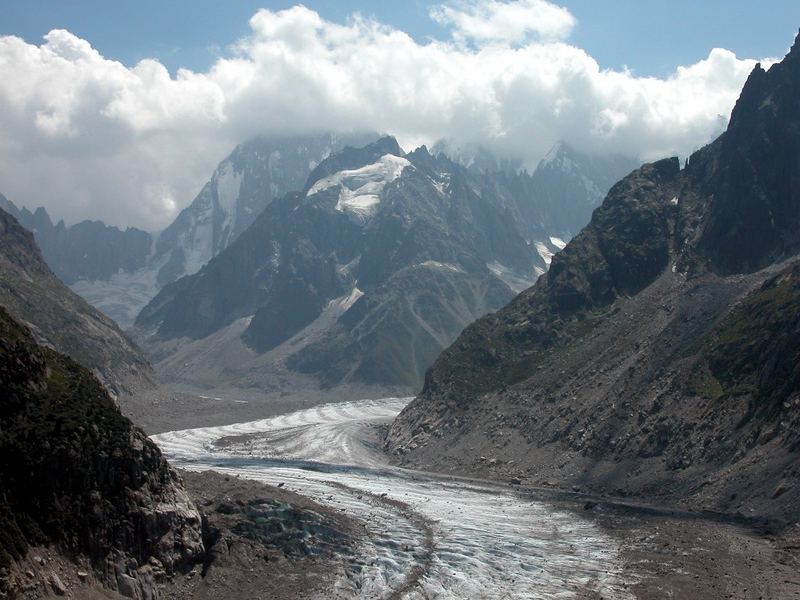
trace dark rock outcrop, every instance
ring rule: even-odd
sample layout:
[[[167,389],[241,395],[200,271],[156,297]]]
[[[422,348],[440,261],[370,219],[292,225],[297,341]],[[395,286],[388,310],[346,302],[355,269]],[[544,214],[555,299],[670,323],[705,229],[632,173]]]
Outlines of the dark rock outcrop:
[[[0,457],[0,506],[0,566],[7,568],[26,555],[28,545],[52,545],[68,555],[86,557],[104,584],[130,598],[158,597],[155,583],[204,559],[200,516],[157,447],[120,413],[104,389],[91,373],[67,357],[36,344],[31,334],[0,307]],[[12,594],[16,584],[12,576],[1,583]]]

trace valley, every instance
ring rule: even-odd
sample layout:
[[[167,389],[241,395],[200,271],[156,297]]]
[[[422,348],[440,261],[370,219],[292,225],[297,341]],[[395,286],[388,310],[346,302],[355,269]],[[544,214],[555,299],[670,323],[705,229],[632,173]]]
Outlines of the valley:
[[[402,8],[357,0],[335,17],[330,3],[248,9],[246,25],[238,3],[167,3],[154,12],[131,4],[129,18],[97,19],[122,46],[161,32],[156,22],[170,13],[181,31],[125,55],[74,34],[64,16],[8,0],[0,14],[16,33],[0,32],[0,192],[0,267],[0,600],[252,600],[261,598],[320,600],[788,600],[800,598],[800,36],[789,48],[759,39],[759,26],[775,37],[800,17],[800,9],[779,1],[742,26],[752,7],[740,0],[712,17],[703,3],[669,11],[601,9],[550,0],[438,0]],[[657,35],[681,28],[657,63],[636,63],[658,49]],[[578,38],[596,50],[611,41],[627,62],[577,46]],[[39,45],[28,39],[30,22],[51,28]],[[74,2],[69,14],[88,27],[87,3]]]
[[[444,475],[395,467],[380,450],[381,431],[410,399],[392,399],[340,402],[247,423],[163,433],[153,437],[174,466],[193,471],[211,469],[230,476],[265,482],[306,496],[357,521],[360,539],[337,580],[319,598],[500,598],[519,599],[582,598],[660,598],[673,593],[678,597],[729,598],[789,598],[800,593],[800,582],[795,581],[796,558],[782,552],[800,532],[791,530],[786,537],[764,534],[770,523],[725,518],[633,504],[558,489],[512,485],[501,482]]]

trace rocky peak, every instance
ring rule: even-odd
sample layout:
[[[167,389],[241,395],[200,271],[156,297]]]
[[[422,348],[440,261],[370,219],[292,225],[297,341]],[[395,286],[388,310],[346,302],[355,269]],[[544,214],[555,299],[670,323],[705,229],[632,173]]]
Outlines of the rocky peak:
[[[590,221],[552,261],[550,271],[505,307],[471,324],[428,370],[422,392],[397,418],[388,434],[388,447],[426,467],[477,464],[476,446],[504,448],[491,433],[495,420],[486,415],[514,414],[502,427],[509,457],[535,471],[547,464],[561,477],[560,485],[618,486],[625,493],[676,498],[699,497],[717,508],[750,507],[752,498],[762,512],[795,519],[798,497],[769,495],[789,472],[784,465],[796,464],[798,375],[797,369],[798,257],[800,246],[800,64],[796,43],[788,58],[766,71],[756,67],[737,105],[730,127],[719,139],[693,155],[684,171],[674,157],[641,167],[614,185]],[[794,266],[780,271],[784,260],[794,260]],[[797,485],[780,483],[782,492]]]
[[[15,218],[4,210],[0,210],[0,257],[3,257],[16,267],[26,272],[33,271],[40,274],[46,273],[47,271],[31,232],[20,225]]]
[[[800,104],[800,51],[797,42],[784,60],[765,71],[758,64],[753,70],[733,111],[729,127],[715,147],[716,159],[695,169],[689,163],[693,174],[706,180],[714,191],[704,228],[699,243],[699,251],[708,259],[712,270],[724,274],[754,271],[800,250]]]
[[[321,162],[309,175],[304,191],[306,193],[320,180],[341,171],[357,169],[374,163],[387,154],[399,157],[405,156],[403,151],[394,137],[390,136],[385,136],[363,147],[347,146],[340,151],[331,155]]]

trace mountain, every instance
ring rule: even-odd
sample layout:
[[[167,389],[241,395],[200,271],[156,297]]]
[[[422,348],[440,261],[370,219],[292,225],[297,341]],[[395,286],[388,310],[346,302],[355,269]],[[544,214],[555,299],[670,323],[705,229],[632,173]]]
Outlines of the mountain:
[[[39,207],[32,214],[27,208],[19,209],[9,200],[0,194],[0,208],[14,216],[21,225],[32,232],[47,264],[64,283],[71,285],[80,279],[107,280],[121,270],[129,273],[144,267],[151,250],[152,240],[150,234],[135,228],[128,228],[124,231],[97,221],[83,221],[68,228],[61,220],[55,226],[45,208]]]
[[[21,226],[14,217],[0,208],[0,303],[15,318],[29,327],[39,341],[68,355],[97,375],[115,395],[129,394],[139,389],[151,387],[154,377],[151,367],[141,352],[120,330],[115,323],[71,291],[53,274],[44,261],[31,232]]]
[[[540,231],[544,230],[554,232],[562,239],[569,240],[589,222],[593,211],[601,202],[614,183],[640,166],[640,162],[624,156],[615,154],[599,156],[579,152],[565,142],[558,142],[539,164],[531,177],[530,186],[521,196],[535,198],[537,202],[520,205],[524,218]]]
[[[197,274],[165,287],[136,319],[136,334],[167,377],[213,386],[226,381],[254,387],[268,387],[277,381],[291,389],[298,376],[308,376],[326,386],[356,384],[407,391],[416,389],[432,360],[468,323],[506,302],[548,267],[544,259],[522,234],[523,226],[515,197],[506,179],[474,174],[443,156],[433,157],[424,147],[405,155],[393,138],[387,137],[362,148],[349,147],[329,157],[314,169],[301,192],[287,195],[269,205],[253,225]]]
[[[57,276],[91,304],[111,317],[123,328],[129,327],[138,313],[157,293],[162,286],[199,269],[240,235],[273,199],[302,188],[310,172],[325,158],[349,144],[364,144],[378,138],[377,134],[342,134],[323,133],[315,135],[259,137],[239,145],[220,164],[194,200],[166,229],[155,235],[133,228],[121,230],[98,221],[84,221],[68,227],[61,221],[54,226],[45,208],[39,207],[32,213],[26,208],[19,209],[0,194],[0,207],[14,216],[23,226],[32,231],[47,263]]]
[[[170,576],[187,571],[204,558],[201,517],[155,444],[121,415],[108,394],[91,373],[66,356],[36,344],[32,335],[0,306],[0,464],[0,596],[11,597],[33,585],[38,576],[58,594],[66,595],[63,580],[69,573],[56,573],[55,565],[31,560],[31,567],[20,567],[14,562],[24,558],[29,548],[48,545],[48,559],[54,551],[77,560],[85,557],[89,567],[82,578],[97,578],[106,586],[129,598],[158,597],[157,585]]]
[[[193,274],[236,239],[274,199],[302,188],[308,175],[322,160],[349,143],[361,144],[378,138],[376,134],[344,134],[320,133],[315,135],[259,137],[237,146],[229,156],[223,160],[197,196],[156,239],[145,268],[129,273],[120,273],[107,281],[85,279],[75,284],[73,289],[125,327],[132,325],[136,316],[161,288],[185,275]]]
[[[195,272],[240,236],[273,199],[301,189],[318,164],[347,145],[358,147],[377,139],[377,134],[323,134],[300,136],[259,137],[238,146],[222,161],[196,198],[164,231],[154,235],[135,228],[119,229],[97,221],[84,221],[68,227],[61,221],[55,224],[42,206],[31,212],[26,208],[19,209],[0,194],[0,207],[14,216],[23,226],[32,231],[48,266],[77,293],[126,329],[163,285]],[[454,153],[456,162],[468,168],[474,178],[485,178],[490,186],[497,178],[505,178],[503,185],[514,192],[527,239],[537,239],[537,250],[546,263],[585,222],[612,182],[638,165],[634,161],[618,157],[593,157],[578,152],[559,142],[531,177],[521,171],[518,164],[498,159],[483,148],[468,152],[440,143],[433,154]]]
[[[452,142],[442,141],[434,145],[432,151],[433,155],[443,155],[465,167],[475,176],[485,175],[490,178],[506,178],[506,184],[514,189],[521,217],[526,225],[526,234],[531,239],[543,239],[551,235],[561,240],[569,240],[589,222],[592,212],[602,201],[605,195],[614,183],[642,164],[634,159],[621,155],[593,155],[578,151],[564,141],[557,142],[529,177],[520,163],[506,159],[500,159],[482,147],[461,147]]]
[[[614,185],[589,224],[553,260],[548,273],[503,309],[472,324],[438,359],[426,375],[424,390],[393,423],[386,444],[403,462],[560,485],[747,514],[793,519],[800,504],[798,477],[800,377],[797,358],[798,340],[800,220],[800,37],[786,58],[766,71],[757,65],[745,85],[724,135],[691,156],[684,170],[675,157],[646,165]]]
[[[12,202],[0,194],[0,208],[15,218],[22,226],[32,232],[46,263],[59,279],[95,307],[112,318],[122,327],[130,325],[137,312],[156,292],[154,275],[149,272],[148,265],[153,249],[153,239],[149,233],[133,228],[121,230],[98,221],[84,221],[68,227],[60,220],[55,226],[45,208],[39,207],[32,213],[26,208],[20,209]]]
[[[328,156],[349,144],[365,144],[377,138],[376,134],[342,134],[323,133],[314,135],[278,137],[259,137],[238,146],[217,168],[209,181],[194,200],[158,237],[153,262],[159,265],[157,281],[160,286],[170,283],[182,276],[193,274],[236,239],[245,231],[271,202],[289,192],[301,189],[311,171]]]

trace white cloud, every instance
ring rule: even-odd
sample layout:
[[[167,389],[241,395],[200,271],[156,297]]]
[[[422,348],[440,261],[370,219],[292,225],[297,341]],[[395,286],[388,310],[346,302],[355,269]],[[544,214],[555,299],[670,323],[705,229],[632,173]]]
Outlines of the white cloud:
[[[86,42],[64,30],[51,31],[40,46],[15,37],[0,37],[0,191],[21,205],[45,205],[52,215],[69,219],[99,218],[112,223],[156,229],[165,226],[180,208],[188,204],[221,159],[239,142],[255,134],[306,132],[319,129],[370,129],[396,134],[405,147],[446,137],[460,144],[482,144],[502,155],[519,157],[532,167],[558,138],[588,150],[624,152],[649,158],[678,153],[684,155],[713,138],[724,126],[743,83],[756,61],[739,59],[727,50],[716,49],[696,64],[680,67],[667,79],[637,77],[629,72],[602,70],[589,54],[563,41],[575,21],[566,10],[540,0],[455,4],[439,7],[436,18],[450,23],[454,36],[473,40],[472,47],[455,40],[419,43],[403,32],[356,15],[346,24],[330,23],[303,6],[275,12],[262,9],[250,19],[251,32],[205,73],[181,70],[173,78],[159,62],[147,59],[130,68],[102,56]]]
[[[446,4],[435,6],[431,11],[431,17],[440,24],[452,27],[453,37],[458,40],[470,39],[479,42],[489,42],[500,41],[514,44],[522,42],[532,35],[549,40],[558,40],[567,38],[576,24],[574,16],[566,9],[545,0],[519,0],[508,2],[496,0],[483,1],[471,0],[457,0]]]

